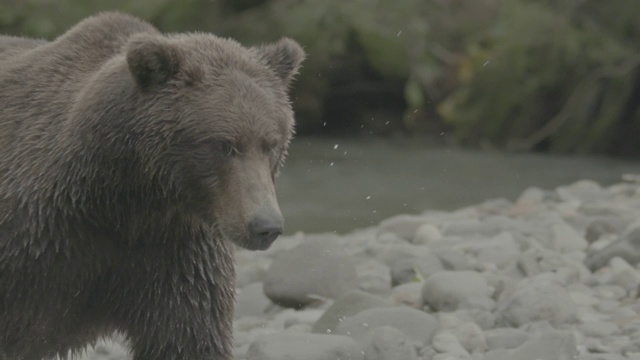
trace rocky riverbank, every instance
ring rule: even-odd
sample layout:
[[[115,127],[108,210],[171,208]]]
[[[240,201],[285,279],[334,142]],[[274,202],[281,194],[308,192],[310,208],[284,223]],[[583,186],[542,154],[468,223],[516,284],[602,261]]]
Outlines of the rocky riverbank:
[[[583,181],[551,190],[529,188],[514,201],[496,199],[455,211],[428,211],[419,215],[401,215],[390,218],[373,227],[343,235],[328,234],[310,235],[302,233],[280,239],[266,252],[238,251],[238,302],[234,327],[237,360],[465,360],[548,359],[609,360],[640,359],[640,302],[637,297],[640,278],[640,183],[636,177],[628,177],[625,182],[604,188],[592,181]],[[93,359],[121,359],[127,357],[126,348],[116,340],[99,344],[84,357]]]

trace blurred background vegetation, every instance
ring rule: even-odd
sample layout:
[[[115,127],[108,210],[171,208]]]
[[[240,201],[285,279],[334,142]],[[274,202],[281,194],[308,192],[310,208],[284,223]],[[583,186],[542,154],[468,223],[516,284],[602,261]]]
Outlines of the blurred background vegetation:
[[[248,45],[271,41],[283,36],[293,37],[306,47],[309,57],[295,87],[295,105],[301,134],[337,134],[350,136],[403,134],[446,143],[511,150],[563,153],[597,153],[632,157],[640,153],[640,7],[635,0],[214,0],[111,0],[0,0],[0,32],[53,39],[82,18],[103,10],[120,10],[143,17],[164,31],[208,31],[235,38]]]

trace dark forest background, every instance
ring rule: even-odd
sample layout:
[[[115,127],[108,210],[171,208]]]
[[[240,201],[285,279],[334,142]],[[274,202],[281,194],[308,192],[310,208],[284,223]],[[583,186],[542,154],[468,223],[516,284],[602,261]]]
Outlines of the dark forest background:
[[[298,133],[303,135],[386,136],[401,134],[449,144],[508,150],[562,153],[595,153],[633,157],[640,155],[640,4],[634,0],[255,0],[31,0],[0,0],[0,33],[52,39],[86,16],[105,10],[120,10],[143,17],[165,32],[206,31],[235,38],[247,45],[272,41],[287,35],[302,43],[310,55],[295,87],[294,97],[298,121]]]

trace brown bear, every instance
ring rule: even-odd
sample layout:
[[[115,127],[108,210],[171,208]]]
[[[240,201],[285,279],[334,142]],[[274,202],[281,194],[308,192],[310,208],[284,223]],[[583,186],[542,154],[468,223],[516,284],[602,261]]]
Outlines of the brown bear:
[[[234,243],[249,249],[266,249],[282,231],[283,222],[274,191],[274,178],[284,160],[293,129],[293,114],[288,98],[288,87],[306,55],[297,43],[285,38],[273,44],[247,48],[234,41],[203,33],[163,34],[141,19],[118,13],[105,13],[86,19],[52,42],[0,36],[0,359],[41,359],[76,351],[100,337],[119,331],[128,339],[134,359],[232,359],[232,325],[234,297]]]

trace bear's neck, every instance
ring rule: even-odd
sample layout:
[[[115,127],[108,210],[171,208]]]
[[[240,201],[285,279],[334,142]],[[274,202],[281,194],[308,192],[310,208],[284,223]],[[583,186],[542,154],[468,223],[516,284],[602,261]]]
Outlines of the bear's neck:
[[[0,204],[0,209],[7,218],[0,223],[9,223],[18,232],[27,232],[32,239],[52,237],[58,238],[71,237],[80,233],[91,233],[98,237],[111,237],[128,244],[143,243],[145,238],[161,240],[167,238],[184,237],[194,226],[206,229],[207,225],[191,218],[179,203],[178,194],[170,189],[164,188],[158,178],[148,174],[144,168],[129,156],[118,156],[98,148],[71,147],[51,154],[49,163],[26,167],[29,181],[11,184],[14,191],[8,192],[8,200]]]

